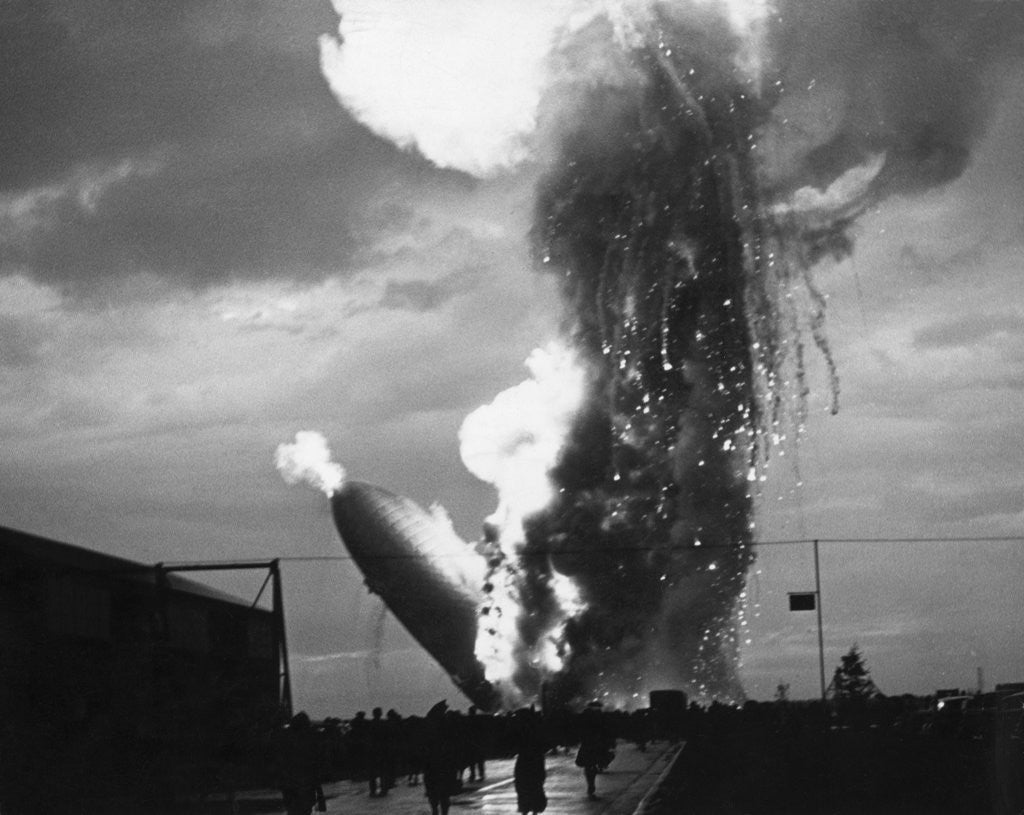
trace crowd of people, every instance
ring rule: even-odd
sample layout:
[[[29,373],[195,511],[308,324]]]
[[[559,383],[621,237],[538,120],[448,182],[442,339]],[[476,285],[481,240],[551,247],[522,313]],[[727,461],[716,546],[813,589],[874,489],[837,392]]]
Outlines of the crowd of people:
[[[314,725],[304,713],[298,713],[277,734],[274,752],[276,773],[289,815],[309,815],[314,808],[326,810],[321,784],[344,779],[365,785],[369,797],[384,797],[398,784],[421,786],[434,815],[447,815],[453,798],[467,783],[486,781],[488,760],[514,757],[514,781],[519,813],[535,815],[546,810],[546,758],[554,751],[573,755],[582,775],[579,793],[598,797],[598,775],[613,760],[618,740],[634,742],[642,751],[650,740],[687,738],[695,743],[726,739],[738,734],[771,734],[787,743],[812,743],[824,733],[881,733],[939,739],[943,734],[932,700],[910,696],[871,699],[862,706],[823,705],[819,702],[748,702],[741,707],[713,702],[707,708],[693,703],[673,711],[648,708],[630,713],[605,710],[595,701],[579,712],[551,711],[543,713],[532,708],[490,715],[471,707],[464,713],[440,701],[423,716],[405,716],[376,707],[369,715],[361,711],[348,721],[329,719]],[[1018,714],[1010,728],[1009,719],[991,723],[991,741],[1003,730],[1014,732],[1007,743],[1024,743],[1024,715]]]
[[[369,716],[362,710],[347,722],[332,718],[314,727],[305,713],[297,713],[278,735],[275,753],[279,783],[289,815],[308,815],[314,808],[325,809],[321,783],[344,779],[365,784],[369,797],[384,797],[398,784],[421,785],[433,815],[447,815],[452,799],[467,782],[484,782],[488,759],[514,757],[514,781],[519,813],[535,815],[547,809],[545,757],[553,751],[575,751],[575,764],[581,768],[587,796],[597,797],[596,777],[612,760],[617,739],[629,739],[642,747],[665,727],[643,711],[632,714],[603,711],[599,702],[590,703],[581,714],[559,713],[545,715],[531,707],[506,714],[490,715],[471,707],[464,714],[441,701],[422,716],[402,716],[393,710],[373,709]]]

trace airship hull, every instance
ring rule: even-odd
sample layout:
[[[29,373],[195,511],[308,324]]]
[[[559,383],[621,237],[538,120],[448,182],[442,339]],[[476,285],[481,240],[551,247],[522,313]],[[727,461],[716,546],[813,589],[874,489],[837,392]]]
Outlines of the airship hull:
[[[446,525],[408,499],[367,483],[348,481],[331,498],[332,513],[340,537],[362,573],[370,591],[379,595],[390,611],[439,664],[468,698],[481,709],[491,710],[497,705],[497,694],[484,675],[484,668],[475,655],[479,609],[482,598],[482,562],[479,555]]]

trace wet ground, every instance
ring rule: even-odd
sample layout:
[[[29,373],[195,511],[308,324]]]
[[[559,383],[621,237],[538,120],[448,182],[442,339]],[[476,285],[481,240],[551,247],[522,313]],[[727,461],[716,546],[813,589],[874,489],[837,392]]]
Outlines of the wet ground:
[[[607,771],[597,777],[597,800],[588,800],[582,770],[573,764],[574,753],[550,755],[546,758],[547,777],[545,788],[548,799],[547,815],[630,815],[646,809],[645,804],[681,747],[658,741],[642,752],[633,744],[619,742],[614,760]],[[430,810],[421,785],[409,786],[403,778],[385,797],[369,797],[366,783],[342,782],[326,785],[324,789],[328,813],[332,815],[429,815]],[[518,811],[512,777],[513,759],[489,761],[486,768],[487,776],[483,782],[466,782],[463,791],[453,799],[451,814],[512,815]],[[238,812],[282,813],[283,809],[276,792],[246,793],[238,799]],[[225,801],[218,811],[231,812]]]

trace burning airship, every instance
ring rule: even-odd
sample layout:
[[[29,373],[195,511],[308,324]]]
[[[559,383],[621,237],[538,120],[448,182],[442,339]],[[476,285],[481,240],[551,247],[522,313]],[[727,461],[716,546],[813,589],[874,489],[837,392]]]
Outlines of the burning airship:
[[[324,492],[329,497],[336,527],[343,542],[364,577],[368,589],[379,596],[390,611],[437,662],[473,703],[487,711],[498,705],[498,691],[485,677],[485,668],[475,654],[481,608],[485,606],[486,561],[475,549],[460,538],[440,510],[430,513],[411,500],[373,485],[348,479],[341,465],[333,461],[324,436],[314,431],[298,431],[294,442],[278,445],[274,461],[284,480],[292,484],[303,482]]]
[[[428,651],[474,704],[488,711],[496,706],[497,695],[474,651],[477,637],[478,611],[483,601],[484,563],[479,554],[453,531],[450,525],[413,502],[374,485],[346,480],[331,496],[332,515],[343,542],[364,576],[368,589],[380,597],[411,635]]]
[[[513,612],[507,616],[495,598],[501,588],[504,555],[488,537],[474,546],[459,538],[443,508],[427,511],[413,501],[371,484],[347,479],[341,465],[333,461],[325,438],[316,431],[299,431],[294,442],[279,445],[274,456],[277,468],[287,483],[305,483],[324,492],[330,500],[333,516],[340,538],[364,577],[367,588],[379,596],[387,608],[446,672],[456,686],[479,708],[493,711],[499,704],[522,701],[522,695],[504,681],[513,677],[494,673],[494,642],[501,642],[518,623]]]

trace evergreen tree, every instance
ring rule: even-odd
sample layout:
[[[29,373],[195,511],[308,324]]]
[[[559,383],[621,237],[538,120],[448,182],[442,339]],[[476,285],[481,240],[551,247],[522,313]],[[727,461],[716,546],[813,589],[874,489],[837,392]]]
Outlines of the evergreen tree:
[[[881,695],[871,678],[858,646],[854,644],[851,648],[841,659],[840,665],[836,667],[829,690],[832,698],[839,702],[865,701]]]

